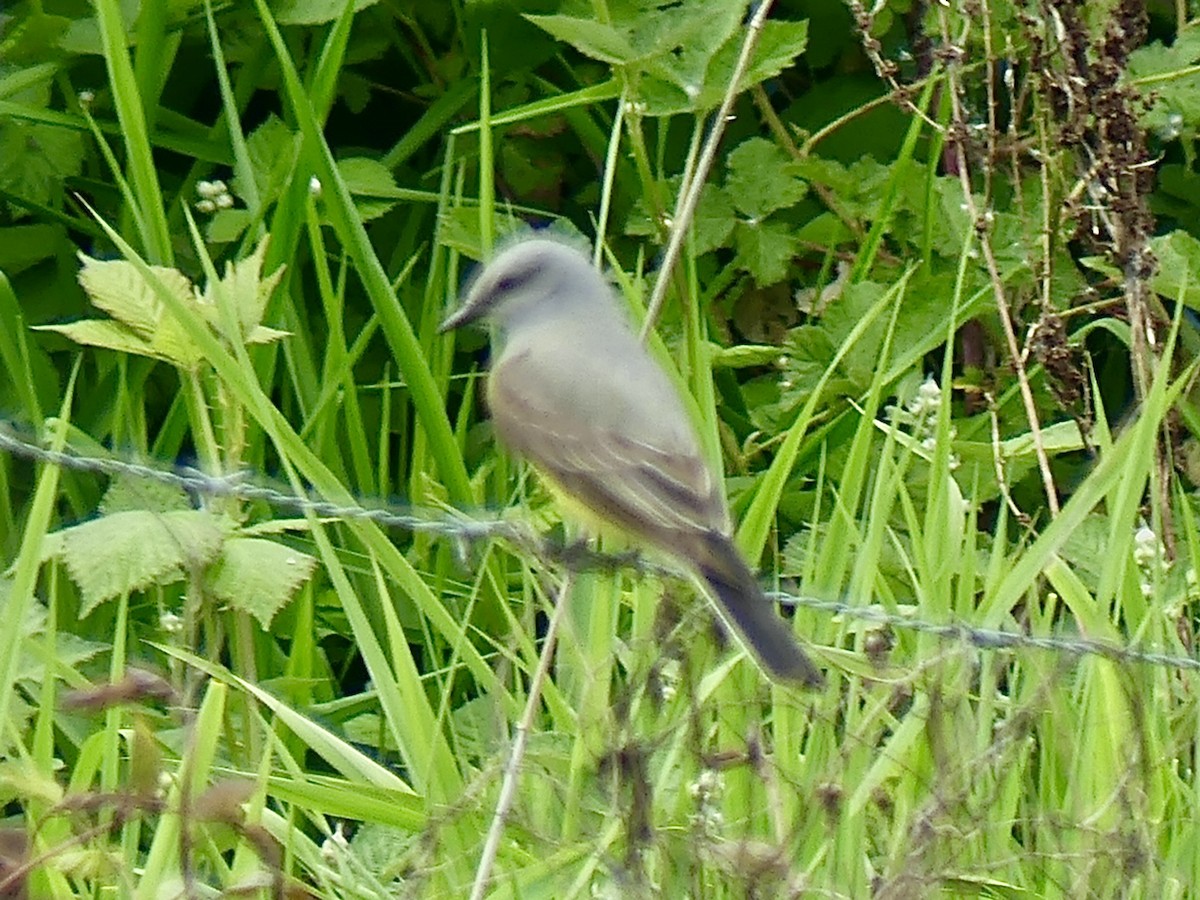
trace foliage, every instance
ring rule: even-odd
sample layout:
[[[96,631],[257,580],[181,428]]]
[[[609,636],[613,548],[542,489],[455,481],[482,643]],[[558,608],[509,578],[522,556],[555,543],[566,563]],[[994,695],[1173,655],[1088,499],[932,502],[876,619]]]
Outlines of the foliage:
[[[552,0],[117,4],[15,2],[0,23],[0,415],[56,452],[98,461],[89,472],[0,455],[0,605],[9,627],[0,638],[0,894],[467,896],[492,827],[504,829],[487,896],[922,896],[933,893],[1183,897],[1195,875],[1195,667],[1187,664],[1197,620],[1196,402],[1198,26],[1160,3],[831,4],[778,0],[737,83],[750,3]],[[724,458],[741,547],[798,604],[793,624],[830,671],[830,689],[814,696],[768,685],[744,655],[725,645],[691,588],[654,566],[584,567],[544,489],[494,444],[478,394],[485,339],[436,331],[474,261],[523,223],[600,237],[615,283],[640,317],[716,109],[731,90],[737,97],[650,344],[691,398],[706,441]],[[105,466],[115,458],[197,469],[247,488],[209,493]],[[547,533],[546,540],[495,542],[469,520],[505,511]],[[413,507],[413,531],[385,530],[380,516],[337,514],[359,497]],[[321,499],[292,520],[256,486],[262,476]],[[548,679],[530,702],[552,608],[564,613]],[[493,818],[505,770],[519,775],[512,812]]]

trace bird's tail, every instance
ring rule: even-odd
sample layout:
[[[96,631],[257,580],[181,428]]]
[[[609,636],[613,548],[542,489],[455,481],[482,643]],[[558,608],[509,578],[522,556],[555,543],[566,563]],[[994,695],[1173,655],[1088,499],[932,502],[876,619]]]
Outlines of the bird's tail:
[[[778,681],[796,683],[811,688],[821,688],[825,682],[824,676],[800,646],[788,623],[777,614],[751,571],[729,537],[713,532],[705,542],[704,552],[697,562],[699,574],[710,590],[724,619],[734,628],[769,675]]]

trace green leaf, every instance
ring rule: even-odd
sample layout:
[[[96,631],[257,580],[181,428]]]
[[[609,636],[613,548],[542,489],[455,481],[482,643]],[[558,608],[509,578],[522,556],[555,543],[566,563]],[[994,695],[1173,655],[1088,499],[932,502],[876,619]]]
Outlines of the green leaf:
[[[1158,268],[1151,282],[1152,288],[1159,294],[1185,304],[1190,308],[1200,310],[1200,242],[1188,232],[1176,230],[1169,234],[1152,238],[1151,247],[1158,260]]]
[[[726,190],[738,210],[755,219],[760,219],[772,212],[795,204],[807,194],[807,185],[800,177],[798,167],[790,156],[772,141],[756,137],[743,142],[730,153],[727,162]]]
[[[701,254],[717,249],[725,245],[737,221],[734,204],[727,191],[708,182],[702,189],[693,220],[692,227],[694,236],[695,252]]]
[[[83,157],[83,140],[78,132],[65,128],[7,120],[0,124],[0,160],[5,161],[0,167],[0,189],[31,203],[56,207],[61,206],[63,179],[80,174]],[[15,216],[24,216],[29,212],[22,206],[8,204]]]
[[[168,512],[192,510],[187,496],[181,488],[150,479],[123,475],[118,475],[113,480],[100,503],[100,512],[105,516],[127,511]]]
[[[790,225],[769,221],[757,223],[738,223],[735,238],[738,251],[738,263],[749,272],[756,282],[761,285],[771,284],[782,280],[786,274],[788,262],[799,252],[800,246]]]
[[[44,553],[62,559],[82,595],[81,616],[86,616],[99,604],[109,599],[156,584],[168,584],[182,579],[188,570],[204,568],[215,559],[222,546],[224,533],[218,519],[207,511],[190,510],[160,513],[144,510],[130,510],[102,517],[48,536]]]
[[[32,330],[56,332],[81,345],[97,347],[140,356],[163,359],[163,361],[173,362],[156,354],[152,345],[124,326],[109,320],[82,320],[77,322],[58,325],[32,326]]]
[[[100,261],[80,253],[83,266],[79,274],[79,282],[95,305],[112,315],[120,324],[91,321],[51,327],[78,342],[161,359],[185,368],[192,368],[201,361],[202,355],[175,320],[167,315],[151,287],[132,264],[124,260]],[[176,269],[154,266],[151,270],[182,303],[195,305],[196,301],[190,282]]]
[[[162,306],[151,287],[132,264],[123,260],[101,261],[80,253],[79,257],[83,264],[79,276],[79,282],[93,304],[147,340],[151,339],[159,327],[163,314]],[[181,302],[193,302],[191,282],[174,268],[151,266],[151,270]]]
[[[225,542],[220,558],[209,572],[206,581],[207,591],[231,607],[250,613],[267,629],[276,614],[291,598],[297,589],[311,577],[317,563],[315,558],[283,544],[259,538],[232,537]]]
[[[628,38],[618,29],[593,20],[564,15],[525,15],[526,19],[559,40],[572,45],[583,54],[597,60],[611,64],[623,64],[634,59],[636,53]]]
[[[1141,89],[1153,102],[1153,106],[1142,114],[1143,125],[1164,140],[1175,140],[1185,135],[1194,135],[1200,122],[1200,73],[1181,74],[1192,69],[1200,59],[1200,28],[1194,24],[1179,31],[1170,47],[1158,42],[1136,49],[1129,57],[1127,77],[1135,83],[1142,81]]]
[[[777,76],[794,65],[797,57],[807,48],[808,21],[785,21],[769,20],[764,25],[750,65],[738,89],[743,90]],[[728,77],[722,70],[726,63],[724,50],[714,61],[709,80],[727,81]],[[728,71],[732,74],[732,64]]]
[[[246,138],[246,143],[256,188],[260,198],[269,199],[279,195],[293,173],[297,149],[297,137],[281,119],[272,114]],[[242,196],[247,196],[251,193],[235,177],[233,181],[234,192]],[[234,210],[225,210],[221,212],[234,212]]]
[[[593,59],[613,65],[620,65],[641,76],[637,96],[646,115],[659,116],[715,109],[726,93],[745,39],[745,0],[637,0],[607,6],[610,22],[569,14],[525,16],[529,21]],[[742,91],[785,70],[804,49],[808,38],[806,22],[766,22],[754,56],[737,89]]]
[[[275,20],[282,25],[317,25],[329,23],[337,19],[345,9],[345,0],[284,0],[274,6]],[[358,12],[376,4],[379,0],[355,0],[355,11]]]
[[[237,262],[227,263],[225,273],[215,285],[211,283],[207,285],[202,299],[202,311],[213,326],[218,328],[220,321],[219,310],[221,302],[232,303],[242,332],[237,338],[252,343],[264,343],[286,336],[287,332],[277,332],[272,329],[264,330],[276,336],[249,341],[249,336],[257,333],[267,304],[286,269],[281,265],[265,278],[260,275],[267,250],[268,240],[265,236],[249,256]]]
[[[398,187],[390,170],[378,160],[357,157],[340,160],[337,165],[340,172],[354,198],[355,207],[365,221],[382,216],[395,206],[396,201],[386,198],[394,196]]]
[[[0,228],[0,271],[11,277],[43,260],[53,258],[65,244],[66,230],[60,224],[36,224]]]

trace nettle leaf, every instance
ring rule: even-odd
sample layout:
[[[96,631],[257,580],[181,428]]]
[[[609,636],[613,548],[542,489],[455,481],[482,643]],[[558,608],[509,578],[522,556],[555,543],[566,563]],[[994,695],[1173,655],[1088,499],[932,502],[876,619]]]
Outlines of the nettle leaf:
[[[738,251],[738,263],[751,274],[757,284],[762,285],[771,284],[782,280],[786,273],[788,263],[801,249],[792,227],[788,224],[768,221],[752,223],[742,222],[736,226],[735,241]]]
[[[396,204],[395,195],[398,189],[391,170],[377,160],[366,158],[348,158],[338,161],[338,169],[353,196],[356,210],[364,221],[380,217],[393,208]]]
[[[767,21],[764,27],[751,62],[736,88],[739,93],[776,76],[794,64],[795,58],[805,51],[807,43],[808,22]],[[689,102],[686,106],[671,108],[661,101],[647,101],[651,115],[670,115],[688,111],[707,111],[718,106],[726,93],[744,42],[744,31],[737,27],[710,58],[699,90],[689,90],[684,86]]]
[[[227,263],[224,276],[215,284],[210,282],[197,301],[204,315],[214,327],[220,330],[220,302],[233,303],[241,331],[239,338],[250,343],[265,343],[288,334],[270,329],[264,330],[276,336],[250,340],[250,336],[258,330],[268,302],[285,271],[285,266],[280,266],[268,276],[262,278],[261,271],[267,248],[268,238],[264,237],[249,256],[235,263]]]
[[[619,65],[632,61],[636,55],[633,45],[620,29],[594,20],[565,15],[525,15],[526,19],[555,38],[571,45],[585,55],[605,63]]]
[[[647,59],[644,69],[648,76],[675,88],[675,96],[657,93],[663,88],[648,80],[643,86],[643,99],[649,115],[663,115],[719,106],[733,69],[726,73],[724,84],[716,84],[711,70],[714,57],[725,46],[740,48],[743,33],[740,27],[745,3],[725,2],[720,3],[690,3],[681,9],[677,4],[645,14],[639,46],[645,48]]]
[[[797,22],[768,20],[764,25],[751,62],[738,88],[739,92],[777,76],[794,65],[795,59],[807,49],[808,21]],[[724,47],[714,60],[710,72],[710,81],[727,83],[737,58],[736,53],[727,60],[728,49]],[[737,53],[740,53],[740,41],[737,45]],[[728,64],[728,73],[724,70]]]
[[[642,75],[637,94],[646,115],[663,116],[710,110],[719,105],[727,89],[745,38],[744,20],[747,4],[744,0],[638,0],[610,5],[611,22],[603,23],[583,15],[526,15],[526,19],[587,56],[611,65],[621,65]],[[806,47],[807,22],[766,22],[754,58],[737,88],[739,92],[783,72]]]
[[[101,513],[106,516],[125,511],[141,511],[164,512],[192,510],[191,505],[185,492],[179,487],[146,478],[118,475],[114,479],[106,491],[99,508]]]
[[[258,538],[234,537],[225,542],[220,558],[209,572],[206,581],[206,588],[213,596],[232,607],[249,613],[257,619],[265,630],[269,628],[273,618],[311,576],[318,562],[314,557],[277,542]]]
[[[290,336],[291,332],[272,328],[265,326],[256,326],[244,339],[245,343],[249,345],[258,344],[269,344]]]
[[[86,616],[99,604],[109,599],[156,584],[168,584],[181,580],[189,569],[206,567],[217,557],[224,540],[224,531],[218,518],[206,511],[188,510],[161,513],[144,510],[130,510],[112,514],[48,535],[43,550],[44,558],[60,558],[82,594],[81,616]]]
[[[755,219],[760,219],[774,211],[794,205],[807,194],[807,184],[800,178],[799,168],[791,157],[772,141],[756,137],[743,142],[730,153],[727,162],[728,172],[725,185],[727,192],[737,209]]]

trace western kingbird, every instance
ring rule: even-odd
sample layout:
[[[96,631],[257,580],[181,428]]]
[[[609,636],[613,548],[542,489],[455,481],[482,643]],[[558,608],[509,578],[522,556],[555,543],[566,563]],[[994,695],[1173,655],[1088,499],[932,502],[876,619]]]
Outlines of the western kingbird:
[[[550,484],[593,516],[689,566],[707,586],[720,611],[768,673],[779,680],[816,687],[825,683],[822,674],[799,646],[787,623],[775,611],[733,542],[722,484],[705,460],[696,431],[672,382],[638,339],[612,287],[581,252],[561,242],[543,238],[528,238],[507,247],[474,278],[460,307],[440,326],[443,332],[483,318],[493,325],[493,359],[487,393],[494,429],[503,443],[529,461]]]

